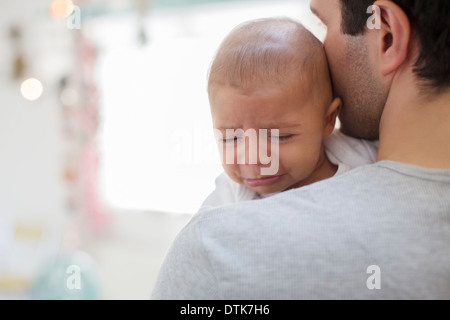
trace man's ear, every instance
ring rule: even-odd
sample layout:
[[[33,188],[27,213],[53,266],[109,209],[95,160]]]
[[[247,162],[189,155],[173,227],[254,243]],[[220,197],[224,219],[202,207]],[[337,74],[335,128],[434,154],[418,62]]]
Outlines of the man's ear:
[[[392,1],[384,0],[374,2],[375,14],[380,16],[376,17],[379,21],[379,32],[377,37],[381,67],[381,73],[385,76],[397,70],[405,61],[408,57],[408,54],[411,37],[411,24],[405,12],[397,4]],[[375,30],[369,30],[370,32]]]
[[[324,138],[328,137],[332,134],[335,129],[336,125],[336,121],[341,109],[342,105],[342,100],[339,98],[334,98],[329,107],[326,116],[324,132]]]

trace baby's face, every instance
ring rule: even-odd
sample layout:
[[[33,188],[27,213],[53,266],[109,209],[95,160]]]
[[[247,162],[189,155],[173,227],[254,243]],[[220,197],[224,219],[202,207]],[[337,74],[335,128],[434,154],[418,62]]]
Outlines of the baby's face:
[[[245,91],[226,85],[215,84],[210,89],[210,100],[213,123],[216,130],[221,132],[222,139],[218,146],[223,148],[223,166],[225,171],[231,179],[261,194],[269,194],[299,187],[321,180],[317,169],[325,160],[325,155],[323,147],[323,140],[330,130],[329,126],[334,126],[334,119],[330,125],[330,116],[327,117],[327,107],[316,105],[308,89],[301,90],[297,87],[282,86],[276,87],[265,87],[254,90]],[[232,163],[226,159],[227,152],[234,151],[234,155],[238,154],[238,144],[241,143],[232,136],[227,136],[227,129],[241,129],[245,132],[251,128],[259,133],[261,129],[268,129],[267,150],[259,150],[263,144],[259,141],[257,154],[258,160],[256,164],[251,164],[249,156],[249,138],[246,142],[247,155],[243,164],[238,164],[237,155]],[[271,166],[259,158],[260,154],[278,158],[279,162],[278,171],[270,176],[262,176],[261,168],[266,168]],[[272,129],[279,129],[278,137],[269,135]],[[276,148],[271,148],[272,143],[279,143],[278,153]]]

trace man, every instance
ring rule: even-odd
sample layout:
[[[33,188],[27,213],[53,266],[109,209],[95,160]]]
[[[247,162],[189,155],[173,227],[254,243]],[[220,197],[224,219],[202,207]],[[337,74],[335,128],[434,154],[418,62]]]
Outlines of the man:
[[[379,1],[347,0],[312,0],[311,9],[327,27],[327,36],[324,42],[337,95],[343,98],[342,131],[355,137],[380,140],[378,163],[358,168],[344,175],[260,201],[253,201],[198,214],[179,235],[167,256],[152,295],[155,299],[450,299],[450,25],[450,3],[446,0],[391,0]],[[371,4],[376,15],[374,20],[366,13]]]

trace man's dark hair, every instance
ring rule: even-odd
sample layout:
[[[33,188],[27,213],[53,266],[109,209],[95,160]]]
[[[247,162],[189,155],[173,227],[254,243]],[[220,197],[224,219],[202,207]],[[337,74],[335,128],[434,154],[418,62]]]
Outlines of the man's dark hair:
[[[450,87],[450,0],[392,0],[400,7],[401,7],[410,20],[413,29],[419,37],[421,48],[421,52],[414,70],[420,79],[427,80],[427,84],[437,89],[445,89]],[[343,33],[351,35],[359,35],[364,33],[368,17],[367,10],[374,2],[374,0],[340,0],[341,4],[343,21],[342,28]]]

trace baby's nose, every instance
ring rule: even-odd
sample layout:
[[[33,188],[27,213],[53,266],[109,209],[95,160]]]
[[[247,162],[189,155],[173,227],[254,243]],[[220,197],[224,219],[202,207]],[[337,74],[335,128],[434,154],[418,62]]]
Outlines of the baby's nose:
[[[247,143],[244,148],[242,145],[237,147],[237,164],[251,166],[260,166],[261,164],[260,153],[260,149],[258,145],[256,144],[249,144]]]
[[[261,141],[261,137],[258,139],[253,139],[255,140],[248,139],[241,141],[238,144],[236,149],[237,157],[237,164],[253,165],[262,166],[263,164],[267,164],[266,158],[269,151],[268,145],[265,141]],[[260,159],[262,155],[263,159]]]

